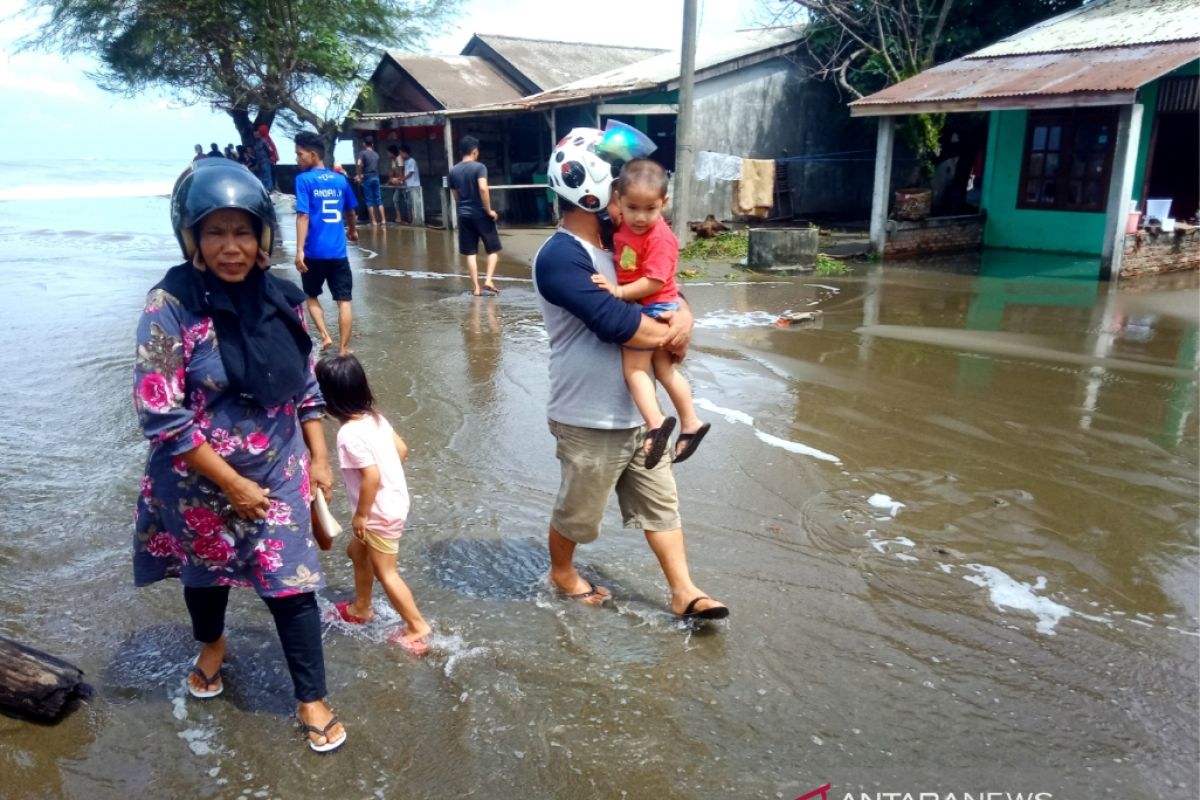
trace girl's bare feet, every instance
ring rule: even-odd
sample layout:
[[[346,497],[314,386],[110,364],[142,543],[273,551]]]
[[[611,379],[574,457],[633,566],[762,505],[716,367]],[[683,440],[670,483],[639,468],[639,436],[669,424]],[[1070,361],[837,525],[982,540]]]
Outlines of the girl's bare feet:
[[[433,631],[426,621],[422,620],[415,625],[405,625],[389,638],[389,642],[402,646],[415,655],[422,655],[428,651],[428,644],[424,639]]]

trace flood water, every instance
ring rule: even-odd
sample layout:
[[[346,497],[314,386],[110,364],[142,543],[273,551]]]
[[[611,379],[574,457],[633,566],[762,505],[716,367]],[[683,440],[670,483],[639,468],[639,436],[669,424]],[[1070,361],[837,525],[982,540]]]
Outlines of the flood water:
[[[400,548],[400,567],[436,632],[431,653],[420,661],[386,644],[387,626],[353,630],[331,621],[325,635],[331,702],[348,725],[349,744],[330,758],[309,753],[291,720],[291,690],[268,612],[249,590],[233,594],[225,695],[207,703],[186,698],[181,684],[194,650],[178,583],[134,590],[129,563],[130,520],[146,450],[129,398],[134,329],[146,291],[177,258],[162,197],[105,202],[0,203],[0,382],[7,389],[0,407],[0,633],[77,663],[97,690],[94,699],[57,727],[0,718],[0,795],[6,798],[263,797],[795,798],[829,782],[837,799],[847,792],[1052,793],[1052,797],[1193,798],[1197,796],[1198,577],[1197,274],[1110,288],[1076,276],[1086,265],[1038,256],[987,254],[974,275],[952,269],[867,265],[847,277],[741,276],[686,285],[698,322],[687,373],[712,432],[694,458],[676,470],[696,583],[732,607],[731,620],[693,633],[666,616],[663,578],[640,533],[621,530],[614,502],[602,538],[578,551],[583,574],[613,589],[616,609],[594,610],[560,602],[546,588],[545,530],[559,475],[545,419],[547,342],[524,262],[504,260],[496,299],[474,299],[445,233],[365,229],[355,264],[355,349],[366,365],[385,414],[408,441],[413,513]],[[324,557],[329,584],[322,605],[352,594],[350,562],[337,549]],[[780,329],[771,322],[784,310],[823,310],[817,327]],[[278,269],[294,278],[287,246]],[[333,506],[348,520],[340,486]]]

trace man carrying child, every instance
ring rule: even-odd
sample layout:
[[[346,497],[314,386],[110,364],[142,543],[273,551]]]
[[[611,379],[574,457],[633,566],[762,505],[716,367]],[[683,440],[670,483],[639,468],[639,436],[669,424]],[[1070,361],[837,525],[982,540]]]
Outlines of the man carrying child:
[[[582,578],[572,560],[577,546],[597,539],[609,496],[616,491],[626,527],[642,529],[671,589],[671,611],[683,620],[725,618],[730,609],[704,594],[692,581],[688,567],[676,488],[669,460],[647,469],[643,446],[644,426],[623,379],[621,348],[663,348],[682,360],[690,339],[692,315],[685,301],[678,310],[656,319],[641,313],[640,306],[623,302],[591,280],[597,272],[616,284],[613,257],[603,249],[602,213],[609,205],[613,166],[600,155],[603,131],[575,128],[556,147],[549,162],[550,186],[561,197],[562,226],[538,251],[532,271],[550,342],[550,397],[547,412],[563,474],[548,531],[551,583],[566,597],[597,606],[612,597],[609,591]]]

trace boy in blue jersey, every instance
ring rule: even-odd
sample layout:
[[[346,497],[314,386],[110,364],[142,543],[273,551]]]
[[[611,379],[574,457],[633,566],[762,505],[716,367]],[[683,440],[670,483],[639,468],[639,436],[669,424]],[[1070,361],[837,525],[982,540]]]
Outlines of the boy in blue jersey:
[[[296,202],[297,252],[295,262],[307,300],[307,308],[322,339],[321,348],[326,351],[333,343],[326,326],[319,298],[324,283],[328,282],[330,292],[337,305],[340,340],[339,354],[348,353],[352,326],[351,298],[352,280],[347,254],[347,240],[358,242],[356,218],[357,201],[344,175],[324,168],[324,143],[320,136],[311,132],[301,132],[295,138],[295,152],[300,171],[295,180]],[[344,227],[348,222],[349,232]]]

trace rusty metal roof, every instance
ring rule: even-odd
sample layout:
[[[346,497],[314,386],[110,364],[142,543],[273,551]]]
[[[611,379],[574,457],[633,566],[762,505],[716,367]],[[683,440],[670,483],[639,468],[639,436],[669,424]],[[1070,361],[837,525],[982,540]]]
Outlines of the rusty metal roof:
[[[951,112],[1092,105],[1128,104],[1134,101],[1137,88],[1200,57],[1200,41],[1192,41],[988,58],[973,55],[931,68],[914,77],[850,104],[851,116],[875,116],[947,111]]]
[[[1195,39],[1200,39],[1200,3],[1196,0],[1098,0],[1025,29],[973,54],[969,58],[983,58],[1150,44]]]
[[[488,50],[528,81],[529,93],[541,91],[582,79],[655,56],[666,50],[533,39],[487,34],[475,34],[462,52],[463,55],[481,55],[480,51]]]
[[[510,113],[584,103],[600,98],[608,98],[654,91],[676,89],[680,76],[680,55],[678,49],[514,101],[451,110],[446,113],[450,117],[492,113]],[[748,30],[715,37],[698,38],[695,65],[696,81],[701,81],[790,53],[800,46],[803,33],[803,26],[782,27]]]
[[[560,86],[528,99],[535,102],[550,101],[558,98],[602,96],[655,87],[672,88],[670,84],[677,83],[680,76],[680,54],[677,48],[653,57]],[[718,70],[725,65],[741,66],[747,64],[747,59],[757,62],[765,57],[769,58],[798,46],[803,35],[803,26],[780,27],[746,30],[720,36],[698,38],[695,59],[696,78],[703,81],[706,71]]]
[[[496,66],[484,58],[472,56],[442,56],[402,53],[389,51],[388,55],[444,108],[459,108],[486,103],[515,100],[522,96],[522,92],[507,79]]]
[[[677,88],[680,75],[680,52],[675,49],[644,60],[526,97],[465,105],[434,112],[380,112],[363,114],[357,119],[374,124],[388,120],[406,120],[413,124],[425,124],[430,120],[494,114],[511,114],[583,103],[599,99]],[[803,26],[782,27],[747,30],[716,37],[699,37],[695,65],[697,82],[794,52],[801,45]]]

